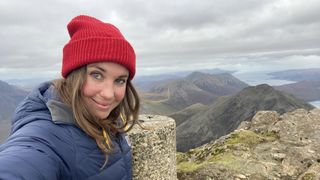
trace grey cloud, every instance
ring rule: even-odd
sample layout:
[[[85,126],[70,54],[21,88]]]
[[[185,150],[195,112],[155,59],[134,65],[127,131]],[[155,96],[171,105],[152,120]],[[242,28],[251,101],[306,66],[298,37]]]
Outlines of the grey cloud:
[[[265,3],[269,3],[272,1],[265,1],[246,0],[240,2],[236,0],[218,0],[214,1],[210,0],[196,1],[191,0],[187,1],[182,0],[172,1],[168,0],[158,1],[145,1],[142,0],[138,1],[119,1],[116,7],[120,8],[119,14],[127,18],[141,20],[145,22],[149,28],[176,28],[181,30],[186,29],[198,29],[208,24],[223,23],[228,21],[236,16],[240,17],[244,15],[250,15],[252,11],[258,11]]]
[[[159,67],[165,67],[169,62],[180,68],[182,63],[185,68],[198,67],[202,63],[206,66],[223,64],[227,62],[233,64],[237,62],[244,64],[253,61],[261,64],[266,59],[282,59],[289,62],[287,57],[298,55],[307,56],[313,55],[320,56],[320,10],[320,1],[316,0],[305,1],[301,0],[292,1],[278,0],[204,0],[200,1],[188,0],[164,0],[160,1],[154,0],[120,0],[116,1],[106,0],[93,0],[89,3],[85,1],[72,0],[64,1],[60,0],[54,1],[32,0],[25,1],[12,0],[0,2],[0,56],[1,68],[30,68],[47,71],[59,71],[63,46],[69,39],[65,25],[77,14],[88,14],[112,23],[119,27],[125,36],[133,45],[137,54],[139,68],[145,69]],[[269,60],[268,63],[276,63]],[[30,62],[34,63],[31,67]]]

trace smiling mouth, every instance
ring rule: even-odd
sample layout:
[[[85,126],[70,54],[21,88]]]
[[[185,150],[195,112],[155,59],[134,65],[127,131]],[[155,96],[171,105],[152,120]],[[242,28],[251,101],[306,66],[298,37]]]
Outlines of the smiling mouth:
[[[110,108],[111,104],[112,103],[103,103],[99,102],[94,99],[92,99],[98,108],[106,110]]]

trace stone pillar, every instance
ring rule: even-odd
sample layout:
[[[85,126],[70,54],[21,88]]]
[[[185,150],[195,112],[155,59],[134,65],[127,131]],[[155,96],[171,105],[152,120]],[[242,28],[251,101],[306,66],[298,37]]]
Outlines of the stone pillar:
[[[177,180],[176,167],[176,132],[175,121],[170,118],[165,116],[151,115],[141,115],[139,118],[140,122],[144,129],[143,130],[139,125],[135,125],[133,129],[128,133],[132,145],[133,157],[133,180]]]

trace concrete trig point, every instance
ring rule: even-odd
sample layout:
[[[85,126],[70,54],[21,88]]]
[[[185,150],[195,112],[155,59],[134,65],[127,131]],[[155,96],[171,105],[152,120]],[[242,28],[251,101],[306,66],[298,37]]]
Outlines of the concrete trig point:
[[[142,125],[146,129],[142,129],[136,124],[133,129],[128,133],[131,141],[133,154],[133,180],[177,180],[176,167],[176,130],[175,121],[169,117],[156,115],[140,115],[139,119]]]

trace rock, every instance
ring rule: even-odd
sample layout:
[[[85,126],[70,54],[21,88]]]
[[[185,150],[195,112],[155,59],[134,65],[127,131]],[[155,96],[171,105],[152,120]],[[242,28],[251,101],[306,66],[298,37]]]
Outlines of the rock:
[[[279,120],[279,114],[275,111],[261,111],[257,112],[253,118],[252,118],[250,126],[251,127],[250,129],[255,131],[256,132],[262,133],[267,130],[269,126],[271,126]]]
[[[196,177],[208,177],[216,179],[246,179],[250,180],[269,179],[299,179],[303,180],[308,179],[320,179],[320,109],[315,109],[308,111],[299,109],[294,111],[280,115],[272,111],[261,111],[256,114],[251,121],[247,122],[235,131],[214,141],[194,149],[185,153],[180,153],[178,156],[185,157],[178,162],[177,169],[179,179],[202,179]],[[192,164],[193,168],[187,171],[180,166],[183,164]]]
[[[240,180],[243,180],[248,178],[244,175],[242,174],[238,174],[234,176],[236,177],[236,178]]]
[[[282,153],[272,153],[271,155],[274,159],[278,161],[282,161],[286,156],[286,154]]]
[[[175,121],[168,117],[163,116],[147,115],[141,115],[139,119],[143,128],[137,125],[128,133],[132,145],[133,157],[133,180],[173,180],[177,179],[176,170],[176,146]]]
[[[320,164],[318,163],[316,164],[314,164],[308,168],[308,170],[302,174],[299,178],[299,180],[316,180],[320,179]]]

